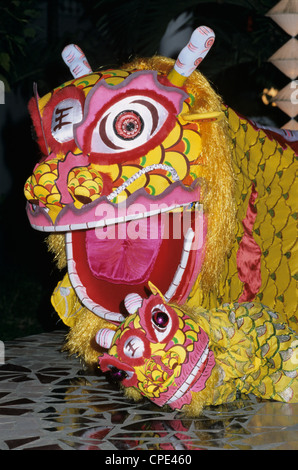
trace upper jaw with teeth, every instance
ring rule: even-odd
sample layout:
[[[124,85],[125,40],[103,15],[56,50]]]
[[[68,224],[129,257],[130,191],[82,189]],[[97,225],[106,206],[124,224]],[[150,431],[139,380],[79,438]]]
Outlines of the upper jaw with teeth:
[[[195,182],[189,187],[185,187],[180,181],[176,181],[165,190],[161,196],[149,196],[143,188],[139,190],[135,193],[118,203],[113,202],[120,194],[121,187],[111,193],[107,196],[102,196],[78,210],[73,204],[69,204],[62,208],[53,222],[49,214],[49,207],[36,206],[27,202],[27,214],[32,227],[37,230],[45,232],[66,232],[76,230],[83,230],[133,220],[150,216],[155,213],[169,212],[180,207],[186,207],[196,201],[200,201],[200,186]]]
[[[117,196],[116,192],[112,191],[109,196],[103,196],[79,209],[70,204],[63,208],[53,224],[44,208],[40,206],[34,213],[31,209],[29,203],[27,210],[31,224],[35,229],[46,232],[65,232],[68,264],[68,273],[72,286],[82,304],[94,313],[108,321],[117,322],[123,321],[124,317],[119,310],[112,310],[88,294],[88,286],[81,278],[76,265],[76,260],[73,254],[73,238],[72,234],[81,231],[101,229],[144,219],[152,219],[160,214],[165,216],[169,213],[188,213],[194,210],[200,199],[200,187],[197,181],[189,187],[184,186],[178,179],[173,168],[173,179],[177,179],[160,196],[154,197],[148,195],[144,189],[139,190],[118,204],[112,202]],[[195,234],[190,225],[187,231],[183,229],[182,238],[182,249],[176,271],[169,280],[164,294],[167,301],[172,299],[180,284],[190,258],[190,247],[194,238]],[[120,186],[117,193],[121,194],[125,188]],[[137,173],[134,178],[141,177]],[[147,170],[153,171],[153,167]]]

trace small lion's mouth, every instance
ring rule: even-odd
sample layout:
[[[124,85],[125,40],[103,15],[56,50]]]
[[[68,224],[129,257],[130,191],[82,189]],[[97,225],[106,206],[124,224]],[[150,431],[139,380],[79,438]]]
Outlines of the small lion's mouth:
[[[162,206],[145,214],[141,212],[125,219],[106,219],[108,223],[93,229],[73,231],[66,234],[66,241],[68,264],[68,271],[71,282],[80,300],[85,306],[96,314],[110,321],[119,322],[124,320],[126,312],[123,306],[123,300],[130,292],[135,292],[142,296],[146,295],[146,287],[149,280],[161,290],[165,297],[166,301],[184,301],[188,294],[194,278],[200,270],[204,251],[204,239],[206,230],[202,210],[200,204],[190,204],[166,208]]]

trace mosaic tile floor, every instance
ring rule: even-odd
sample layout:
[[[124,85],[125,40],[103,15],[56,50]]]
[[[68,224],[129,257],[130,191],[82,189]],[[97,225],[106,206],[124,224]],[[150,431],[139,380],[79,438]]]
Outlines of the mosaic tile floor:
[[[179,412],[166,412],[144,400],[137,404],[129,402],[117,388],[107,382],[100,372],[96,375],[85,370],[79,360],[74,357],[70,358],[61,351],[64,333],[60,331],[32,336],[5,343],[5,362],[0,367],[0,450],[90,450],[121,451],[119,450],[184,451],[207,449],[248,450],[298,450],[298,406],[272,402],[259,402],[252,398],[241,400],[226,406],[207,408],[201,417],[196,419],[184,419]]]

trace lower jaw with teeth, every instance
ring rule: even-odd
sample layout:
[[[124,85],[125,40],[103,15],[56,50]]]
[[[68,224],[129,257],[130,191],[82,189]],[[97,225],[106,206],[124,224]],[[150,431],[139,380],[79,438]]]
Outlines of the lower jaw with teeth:
[[[186,379],[183,383],[170,399],[165,403],[174,408],[178,408],[182,406],[190,400],[190,396],[188,400],[187,399],[186,394],[191,391],[199,391],[202,386],[202,389],[204,385],[199,383],[205,368],[207,362],[209,351],[208,347],[206,347],[202,355],[193,369]],[[180,406],[178,405],[180,401]]]
[[[181,410],[186,405],[185,411],[187,411],[187,405],[191,404],[193,398],[193,394],[200,393],[203,391],[208,393],[211,392],[210,387],[214,381],[212,378],[210,386],[208,381],[215,366],[215,361],[213,352],[209,350],[208,344],[206,345],[204,350],[196,364],[193,367],[190,373],[184,369],[181,374],[180,380],[178,386],[172,386],[171,392],[167,392],[166,396],[153,400],[159,406],[169,405],[172,409]],[[186,362],[182,367],[187,366]],[[178,381],[178,378],[174,380]]]
[[[188,212],[182,207],[176,208],[176,212],[156,213],[147,217],[132,219],[123,223],[114,224],[110,223],[105,226],[89,230],[66,232],[66,248],[68,263],[68,272],[72,285],[82,304],[97,315],[109,321],[120,323],[125,319],[125,312],[120,312],[116,302],[107,299],[107,290],[114,297],[119,297],[119,304],[127,294],[142,289],[140,294],[144,296],[144,287],[150,279],[162,292],[167,302],[173,300],[176,294],[180,291],[180,298],[185,297],[188,293],[181,294],[182,287],[185,283],[185,277],[187,270],[194,273],[198,271],[202,262],[203,253],[204,223],[202,211],[189,210],[188,204]],[[164,220],[171,221],[173,227],[166,226]],[[200,239],[195,248],[193,246],[195,237]],[[190,217],[185,224],[185,213]],[[178,237],[175,231],[175,227],[178,232]],[[197,232],[201,232],[199,237]]]

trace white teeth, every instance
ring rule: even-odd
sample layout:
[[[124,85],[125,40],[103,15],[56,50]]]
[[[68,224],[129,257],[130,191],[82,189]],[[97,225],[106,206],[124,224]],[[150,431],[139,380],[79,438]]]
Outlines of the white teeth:
[[[180,283],[186,267],[188,260],[190,252],[192,242],[195,235],[193,229],[189,228],[185,236],[182,254],[181,256],[180,263],[176,271],[171,284],[166,293],[164,297],[167,302],[173,297]]]
[[[70,281],[78,296],[82,304],[98,316],[107,320],[120,323],[125,320],[125,317],[119,313],[114,312],[110,312],[110,311],[92,301],[88,295],[84,286],[83,286],[81,281],[76,270],[76,264],[73,258],[72,239],[72,235],[70,231],[66,235],[66,249],[68,264],[68,272]]]
[[[189,388],[196,376],[201,366],[205,361],[207,358],[209,351],[208,345],[204,351],[199,360],[193,369],[191,373],[187,378],[186,380],[176,392],[167,402],[166,404],[169,404],[177,400],[183,396],[184,394]]]
[[[179,209],[183,209],[187,208],[192,205],[188,203],[183,204],[176,204],[158,209],[146,211],[142,213],[132,214],[125,216],[107,219],[102,219],[98,221],[95,221],[84,223],[73,224],[56,226],[40,226],[33,224],[30,225],[35,229],[39,231],[48,232],[68,232],[78,230],[83,230],[87,229],[100,228],[121,223],[125,223],[131,221],[149,217],[164,213],[173,211]]]

